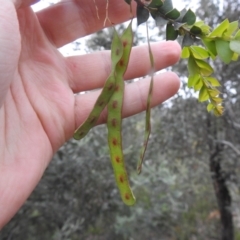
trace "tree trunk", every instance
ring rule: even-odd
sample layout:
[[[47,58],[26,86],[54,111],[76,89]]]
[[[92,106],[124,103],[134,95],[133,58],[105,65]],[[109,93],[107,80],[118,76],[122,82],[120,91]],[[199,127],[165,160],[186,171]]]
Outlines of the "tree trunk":
[[[231,197],[228,189],[226,183],[226,176],[224,172],[221,167],[221,162],[222,158],[221,153],[223,149],[223,144],[217,143],[216,143],[214,152],[211,154],[210,159],[210,169],[212,176],[213,184],[218,205],[220,214],[221,226],[221,240],[234,240],[234,229],[231,208]]]

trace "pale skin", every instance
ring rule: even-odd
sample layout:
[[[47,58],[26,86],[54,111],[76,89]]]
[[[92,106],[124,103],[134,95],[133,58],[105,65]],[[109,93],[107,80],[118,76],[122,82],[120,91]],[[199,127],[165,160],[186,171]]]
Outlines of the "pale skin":
[[[98,12],[100,19],[98,19],[94,4],[88,0],[75,1],[67,0],[60,4],[46,9],[35,14],[29,6],[37,1],[27,0],[0,0],[0,122],[0,229],[12,218],[29,196],[38,183],[54,154],[66,141],[72,137],[75,129],[85,120],[98,96],[99,92],[95,91],[85,95],[76,95],[73,93],[102,87],[111,70],[110,52],[106,51],[85,55],[65,58],[58,52],[58,48],[76,39],[95,32],[101,29],[106,15],[105,10],[106,0],[98,0]],[[123,116],[127,117],[145,110],[149,83],[149,79],[126,86],[124,98]],[[152,106],[158,105],[172,96],[178,91],[180,83],[177,75],[171,72],[155,75]],[[179,60],[180,54],[180,46],[175,42],[162,42],[151,45],[155,61],[155,69],[159,70],[175,64]],[[123,77],[127,80],[147,75],[150,69],[150,64],[147,46],[135,47],[131,55],[129,68]],[[109,5],[109,17],[113,23],[120,23],[130,19],[129,6],[122,0],[110,0]],[[106,111],[101,116],[98,124],[106,123]]]

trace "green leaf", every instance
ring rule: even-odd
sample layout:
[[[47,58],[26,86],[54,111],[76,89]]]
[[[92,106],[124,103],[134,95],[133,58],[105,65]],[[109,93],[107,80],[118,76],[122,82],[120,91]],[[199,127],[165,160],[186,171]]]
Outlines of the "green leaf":
[[[149,11],[142,5],[138,4],[137,7],[137,24],[138,26],[143,23],[147,21],[149,17]]]
[[[209,52],[205,49],[201,47],[197,46],[191,46],[189,49],[191,50],[192,54],[194,57],[194,58],[199,59],[205,59],[209,57]]]
[[[235,22],[231,22],[228,27],[227,31],[224,33],[224,36],[229,37],[238,29],[238,21],[233,21]]]
[[[166,27],[166,40],[175,40],[178,36],[178,30],[175,30],[173,25],[170,23],[168,23]]]
[[[173,7],[172,0],[166,0],[162,3],[164,3],[162,7],[159,8],[159,11],[165,15],[165,14],[173,9]]]
[[[221,116],[223,113],[223,107],[221,105],[217,105],[216,107],[215,105],[214,112],[215,116]]]
[[[199,93],[199,98],[197,99],[201,102],[207,101],[209,98],[208,89],[203,85]]]
[[[209,34],[210,30],[210,26],[206,25],[203,21],[199,21],[195,23],[194,26],[199,27],[201,29],[202,33],[206,35]]]
[[[184,16],[182,20],[182,22],[186,22],[188,25],[192,25],[194,24],[196,20],[196,16],[194,12],[190,9],[189,9]]]
[[[211,101],[212,100],[217,104],[221,104],[223,100],[219,97],[211,97]]]
[[[197,59],[195,60],[197,65],[200,69],[200,73],[204,76],[210,76],[214,71],[212,67],[206,62],[202,60]]]
[[[239,56],[238,54],[234,52],[232,59],[232,61],[237,61]]]
[[[189,47],[183,47],[181,54],[181,58],[186,59],[184,58],[189,58],[190,54]]]
[[[178,19],[175,21],[180,22],[182,23],[182,20],[187,11],[185,8],[180,11],[180,15]],[[184,24],[185,24],[185,23],[184,22]]]
[[[208,91],[212,99],[214,96],[214,98],[219,96],[220,92],[219,90],[215,88],[216,89],[209,89]]]
[[[199,68],[195,61],[195,59],[191,56],[190,55],[188,62],[188,67],[189,75],[192,76],[199,73]]]
[[[164,1],[160,0],[152,0],[152,1],[148,6],[148,8],[158,8],[162,6]]]
[[[196,75],[189,76],[188,81],[188,87],[190,88],[195,86],[198,82],[200,78],[200,75],[198,74],[194,74]]]
[[[194,89],[195,91],[199,91],[203,86],[203,83],[202,78],[199,78],[198,82],[194,85]]]
[[[208,112],[212,111],[215,107],[212,103],[209,103],[207,106],[207,110]]]
[[[239,54],[240,54],[240,40],[232,40],[231,42],[230,40],[230,45],[229,45],[231,50],[236,53]]]
[[[221,86],[221,85],[217,79],[213,77],[205,77],[205,79],[212,85],[210,86],[218,87],[216,86]]]
[[[221,39],[217,39],[216,42],[216,49],[219,56],[222,61],[227,64],[230,63],[233,56],[233,52],[230,48],[230,43],[227,41],[225,41]]]
[[[201,28],[196,26],[193,26],[190,30],[191,34],[196,35],[200,35],[202,32]]]
[[[213,38],[214,37],[222,37],[223,33],[227,30],[229,26],[229,22],[228,19],[225,19],[222,23],[215,28],[209,36],[209,37]]]
[[[170,11],[166,13],[165,17],[169,19],[175,20],[175,19],[179,18],[180,14],[180,12],[178,10],[174,8],[175,9],[173,9]]]
[[[238,30],[234,37],[235,40],[240,40],[240,30]]]
[[[202,38],[202,40],[205,46],[209,51],[211,55],[211,58],[214,60],[217,55],[217,53],[215,41],[211,40],[207,38]]]

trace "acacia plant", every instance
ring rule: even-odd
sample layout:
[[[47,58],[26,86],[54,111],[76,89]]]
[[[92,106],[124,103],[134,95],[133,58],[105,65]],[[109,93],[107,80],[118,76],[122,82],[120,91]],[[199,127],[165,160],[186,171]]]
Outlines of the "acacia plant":
[[[232,61],[237,61],[240,53],[240,33],[238,21],[230,22],[226,19],[213,30],[203,21],[197,21],[195,13],[191,9],[179,11],[173,7],[172,0],[134,0],[137,4],[136,16],[138,25],[147,22],[150,16],[157,22],[163,22],[166,26],[166,40],[174,40],[181,36],[182,38],[182,57],[188,60],[188,69],[189,73],[188,82],[188,87],[192,88],[199,93],[198,98],[200,102],[208,102],[207,107],[207,111],[212,112],[217,116],[223,115],[223,101],[219,90],[220,82],[213,76],[214,70],[209,63],[209,60],[215,60],[218,56],[224,63],[228,64]],[[75,131],[74,138],[78,140],[83,138],[96,123],[103,109],[107,106],[108,114],[107,123],[109,151],[116,182],[120,192],[123,202],[128,205],[132,205],[136,202],[129,184],[128,176],[126,171],[122,146],[121,124],[122,118],[122,108],[124,89],[124,85],[123,76],[127,68],[131,50],[133,45],[133,41],[132,20],[122,34],[114,30],[111,49],[111,59],[112,67],[111,72],[90,114],[83,124]],[[148,39],[149,56],[149,60],[152,66],[151,77],[147,102],[145,125],[144,143],[141,149],[137,170],[140,174],[151,128],[150,117],[150,111],[152,91],[153,87],[154,61],[150,45]],[[132,0],[124,0],[129,6],[130,13],[132,13]],[[105,21],[110,21],[107,12]],[[108,0],[106,2],[106,9],[108,12]],[[98,10],[96,5],[96,12]]]

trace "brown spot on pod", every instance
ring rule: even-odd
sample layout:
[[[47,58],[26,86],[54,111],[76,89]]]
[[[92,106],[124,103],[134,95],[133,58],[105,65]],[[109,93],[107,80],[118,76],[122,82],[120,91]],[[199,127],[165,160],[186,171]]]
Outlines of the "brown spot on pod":
[[[115,147],[118,143],[118,142],[116,138],[114,138],[112,139],[112,143]]]
[[[86,133],[83,131],[79,133],[79,135],[80,137],[84,135]]]
[[[123,47],[126,47],[128,43],[127,39],[126,41],[125,39],[122,44],[123,44]]]
[[[111,82],[107,88],[110,92],[114,86],[113,82],[112,84]]]
[[[113,127],[116,127],[117,125],[117,119],[114,118],[114,120],[113,118],[111,122]]]
[[[91,125],[96,119],[96,117],[92,117],[92,119],[90,121]]]
[[[98,101],[98,106],[102,107],[104,105],[105,101],[100,101],[99,103]]]
[[[124,181],[124,176],[122,175],[119,176],[119,180],[122,184]]]
[[[122,68],[124,65],[124,60],[122,58],[119,62],[119,64]]]
[[[117,84],[115,87],[115,92],[118,92],[120,88],[119,84],[118,86]]]
[[[125,198],[126,200],[130,200],[130,196],[129,193],[125,193]]]
[[[118,107],[118,101],[116,100],[114,100],[112,104],[112,106],[114,109]]]
[[[115,160],[117,163],[120,163],[120,158],[121,157],[117,156],[116,155]]]

